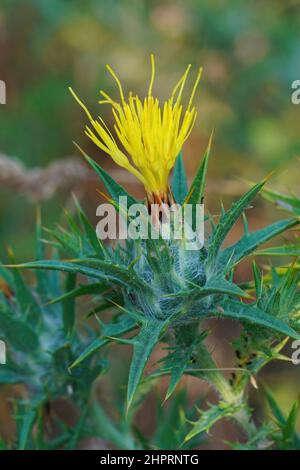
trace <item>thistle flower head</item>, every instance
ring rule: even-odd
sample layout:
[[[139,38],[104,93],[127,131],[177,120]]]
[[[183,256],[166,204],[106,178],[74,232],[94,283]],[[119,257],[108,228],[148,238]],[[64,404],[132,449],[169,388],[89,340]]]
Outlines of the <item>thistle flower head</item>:
[[[114,137],[101,117],[94,119],[88,110],[70,87],[70,91],[86,113],[90,121],[90,126],[86,127],[85,133],[97,146],[107,154],[120,166],[125,168],[139,179],[144,186],[149,199],[153,201],[162,202],[168,200],[168,176],[183,145],[192,131],[196,119],[197,113],[193,103],[194,96],[201,76],[202,69],[199,70],[187,105],[184,110],[182,102],[182,95],[191,65],[187,69],[174,88],[169,99],[161,105],[158,99],[154,97],[152,93],[155,75],[155,65],[154,56],[151,54],[151,61],[152,73],[147,96],[142,100],[131,92],[126,100],[121,83],[113,69],[107,64],[107,69],[115,80],[119,89],[120,101],[114,101],[105,91],[100,92],[102,99],[98,103],[111,105],[115,122],[114,127],[115,133],[119,142]]]

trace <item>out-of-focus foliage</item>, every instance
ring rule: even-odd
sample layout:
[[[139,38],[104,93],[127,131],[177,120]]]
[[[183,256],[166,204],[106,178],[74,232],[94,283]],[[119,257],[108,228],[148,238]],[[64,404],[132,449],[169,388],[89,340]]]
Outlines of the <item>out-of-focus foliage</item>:
[[[232,2],[187,0],[186,2],[117,0],[108,3],[102,0],[73,1],[51,0],[4,0],[0,6],[1,30],[1,72],[8,85],[8,106],[1,116],[1,150],[11,153],[32,164],[45,162],[70,152],[72,138],[80,128],[78,121],[79,111],[75,110],[66,89],[67,85],[72,84],[94,102],[94,96],[101,87],[110,90],[113,86],[104,72],[104,64],[110,61],[128,82],[128,88],[138,87],[141,91],[149,74],[149,51],[155,51],[163,72],[158,81],[159,92],[163,97],[166,85],[176,80],[185,63],[202,64],[204,68],[202,96],[198,97],[200,121],[198,131],[207,132],[212,126],[217,127],[220,144],[244,158],[251,156],[266,167],[276,159],[289,158],[299,149],[299,135],[295,117],[298,110],[290,104],[291,84],[298,71],[300,15],[297,2],[237,1]]]

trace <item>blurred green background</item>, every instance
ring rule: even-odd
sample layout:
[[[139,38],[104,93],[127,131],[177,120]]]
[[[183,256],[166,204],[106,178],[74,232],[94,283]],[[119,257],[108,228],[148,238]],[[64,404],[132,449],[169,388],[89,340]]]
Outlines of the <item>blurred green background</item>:
[[[71,84],[92,110],[99,113],[98,94],[101,87],[117,97],[116,85],[105,70],[105,64],[110,63],[118,72],[127,91],[132,89],[143,94],[147,88],[150,74],[149,53],[155,52],[157,64],[155,91],[163,100],[166,96],[188,63],[193,63],[195,72],[200,63],[205,69],[196,102],[199,112],[196,127],[185,149],[185,159],[191,176],[199,162],[211,130],[215,127],[214,157],[211,164],[211,198],[233,196],[243,189],[238,179],[255,180],[282,163],[284,168],[274,183],[279,190],[287,186],[297,188],[299,169],[295,156],[300,153],[299,108],[291,103],[291,82],[300,78],[300,16],[299,1],[263,0],[252,1],[190,0],[183,1],[127,0],[2,0],[0,8],[0,78],[7,83],[7,106],[0,106],[0,153],[20,159],[28,168],[43,167],[52,162],[77,153],[71,141],[76,140],[94,157],[107,164],[107,158],[84,137],[82,130],[86,119],[66,88]],[[33,207],[21,191],[0,188],[1,257],[5,256],[4,241],[14,246],[18,256],[23,259],[32,256]],[[61,192],[43,203],[44,223],[48,225],[56,221],[68,195]],[[87,204],[93,214],[97,201],[94,192],[90,191]],[[110,123],[111,115],[108,107],[102,106],[101,115]]]
[[[227,203],[245,189],[247,181],[255,181],[279,165],[280,169],[271,184],[278,190],[299,190],[299,163],[296,157],[300,155],[299,106],[291,104],[291,83],[300,77],[300,2],[292,0],[230,0],[172,0],[0,0],[0,78],[7,84],[7,105],[0,105],[0,154],[19,159],[26,168],[44,167],[78,153],[71,141],[76,140],[91,156],[115,172],[116,166],[82,134],[86,118],[67,90],[70,84],[92,111],[102,116],[108,124],[113,120],[109,108],[97,105],[99,89],[104,89],[113,96],[119,96],[115,84],[105,69],[105,64],[110,63],[118,73],[126,91],[134,90],[142,95],[146,92],[150,75],[149,55],[153,51],[156,57],[157,73],[154,89],[161,99],[166,98],[189,62],[194,65],[193,72],[201,65],[205,68],[196,101],[199,118],[184,151],[188,174],[192,176],[202,156],[212,129],[215,133],[208,188],[208,205],[215,211],[221,198]],[[21,187],[3,176],[6,169],[0,162],[0,213],[0,257],[6,260],[6,244],[12,245],[19,260],[33,258],[35,203],[26,196]],[[67,188],[42,201],[44,226],[49,226],[61,221],[62,207],[69,204],[70,195]],[[278,367],[269,371],[286,410],[299,390],[286,387],[284,376],[296,372],[294,366],[286,366],[277,381]],[[257,200],[256,207],[250,215],[252,226],[259,227],[280,215],[261,200]],[[97,183],[89,184],[83,181],[79,190],[82,201],[91,218],[100,199],[95,190]],[[139,185],[128,181],[133,191],[142,195]],[[248,276],[243,267],[239,274],[242,279]]]

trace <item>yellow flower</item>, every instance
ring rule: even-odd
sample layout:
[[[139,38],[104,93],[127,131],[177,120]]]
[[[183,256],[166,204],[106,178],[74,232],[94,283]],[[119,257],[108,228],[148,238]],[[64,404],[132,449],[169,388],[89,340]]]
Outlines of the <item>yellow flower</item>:
[[[131,94],[126,99],[119,79],[111,67],[107,65],[108,70],[118,85],[120,96],[120,102],[116,102],[104,91],[99,92],[103,98],[99,103],[107,103],[111,105],[115,123],[114,128],[119,145],[101,117],[94,119],[88,110],[70,87],[71,93],[86,113],[91,123],[91,127],[86,126],[85,133],[99,148],[109,155],[120,166],[125,168],[142,182],[144,186],[150,201],[161,202],[167,202],[169,193],[168,178],[170,172],[174,165],[176,159],[193,128],[197,113],[193,103],[194,96],[200,80],[202,69],[199,69],[186,109],[183,111],[182,98],[183,91],[191,65],[187,69],[174,88],[170,98],[160,106],[159,100],[152,95],[155,73],[155,65],[154,56],[151,54],[151,61],[152,71],[148,94],[143,101],[136,95]]]

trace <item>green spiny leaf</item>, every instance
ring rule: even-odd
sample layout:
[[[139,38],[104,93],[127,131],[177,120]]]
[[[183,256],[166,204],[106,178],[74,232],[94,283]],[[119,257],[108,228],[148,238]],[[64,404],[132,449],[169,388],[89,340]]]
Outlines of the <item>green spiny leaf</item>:
[[[286,420],[274,397],[272,393],[269,389],[265,389],[264,392],[265,390],[266,397],[271,410],[278,423],[281,427],[286,425]]]
[[[284,427],[283,434],[283,438],[286,439],[292,439],[295,433],[296,433],[295,426],[296,428],[296,423],[299,410],[300,402],[298,399],[293,405],[288,416]]]
[[[96,232],[94,228],[90,223],[79,203],[80,202],[76,199],[75,198],[75,202],[79,215],[80,219],[86,234],[88,240],[98,256],[103,259],[107,258],[108,254],[104,246],[100,240],[98,238]]]
[[[29,410],[23,414],[19,433],[19,439],[18,450],[25,450],[29,439],[30,439],[30,435],[36,419],[37,414],[37,410],[35,408],[30,410]]]
[[[262,196],[269,201],[275,203],[278,207],[282,208],[282,209],[294,214],[296,216],[300,216],[300,199],[296,196],[292,194],[293,195],[288,195],[278,192],[265,188],[264,188],[262,192]]]
[[[122,426],[118,427],[110,418],[105,412],[102,406],[98,402],[94,400],[92,406],[92,416],[94,424],[99,436],[102,437],[111,442],[119,449],[130,449],[134,450],[136,446],[133,437],[126,431],[126,427],[122,433]]]
[[[70,290],[66,292],[60,296],[50,301],[49,304],[54,304],[60,302],[61,302],[67,299],[76,298],[81,296],[94,294],[95,295],[100,294],[107,290],[108,288],[108,284],[104,283],[89,283],[91,284],[86,284],[82,285],[77,288]]]
[[[256,297],[259,299],[261,297],[263,285],[263,279],[260,270],[254,260],[252,266],[254,281],[255,285]]]
[[[64,328],[66,335],[71,335],[74,328],[75,322],[75,301],[74,297],[69,297],[63,301],[63,320]],[[75,289],[76,283],[76,273],[68,273],[66,280],[66,289],[65,289],[67,293]]]
[[[139,384],[145,367],[154,348],[158,341],[160,336],[166,327],[166,323],[154,320],[147,320],[143,325],[138,335],[133,339],[134,350],[130,368],[127,395],[127,409],[129,409],[131,405],[137,388]]]
[[[45,255],[45,245],[42,240],[42,230],[41,211],[38,207],[36,218],[36,233],[35,231],[36,239],[36,259],[39,260],[43,259]],[[37,279],[37,290],[41,298],[42,302],[46,301],[47,297],[47,294],[49,290],[49,284],[48,273],[44,271],[37,270],[35,274]]]
[[[208,267],[212,266],[216,261],[218,253],[226,237],[231,229],[243,212],[246,209],[257,194],[262,188],[266,181],[267,180],[263,180],[262,182],[255,185],[235,203],[232,206],[221,218],[216,228],[211,237],[209,244],[209,252],[207,262]]]
[[[210,295],[219,294],[241,297],[250,297],[248,293],[244,291],[235,284],[228,281],[219,276],[209,279],[206,284],[202,287],[198,286],[194,283],[190,283],[192,288],[189,290],[181,291],[171,294],[166,295],[166,297],[182,299],[186,298],[190,298],[194,301],[198,299],[203,298]]]
[[[162,360],[164,365],[163,370],[170,370],[171,376],[169,385],[165,399],[166,402],[174,392],[176,387],[183,375],[185,371],[191,364],[191,358],[196,345],[200,343],[207,335],[205,334],[200,335],[190,344],[186,345],[182,347],[175,348]]]
[[[300,255],[300,243],[296,244],[291,244],[280,246],[266,248],[255,251],[255,255],[262,256],[286,256],[299,257]]]
[[[13,277],[11,272],[0,263],[0,278],[3,278],[6,283],[11,286],[13,283]]]
[[[75,143],[76,146],[100,178],[104,184],[114,201],[117,203],[119,202],[119,196],[126,196],[128,203],[128,207],[139,202],[134,198],[120,185],[98,164],[91,158]]]
[[[33,269],[45,269],[65,272],[69,272],[82,274],[88,277],[104,280],[109,280],[118,284],[129,286],[133,286],[137,288],[147,288],[147,285],[139,279],[133,270],[126,269],[126,267],[112,264],[112,263],[101,260],[89,259],[77,259],[79,260],[63,261],[49,260],[41,261],[37,261],[16,265],[9,265],[14,269],[18,268]]]
[[[102,272],[105,279],[110,279],[116,282],[116,283],[123,284],[127,286],[133,286],[137,288],[142,288],[147,290],[148,286],[140,279],[132,268],[131,268],[110,262],[91,258],[81,258],[83,259],[72,260],[73,263],[77,263],[88,268],[97,269],[100,274]]]
[[[82,255],[83,248],[81,239],[81,235],[79,236],[71,232],[68,232],[61,227],[50,230],[47,230],[52,237],[59,242],[60,248],[66,252],[74,256],[78,256],[78,254]]]
[[[241,407],[241,405],[234,405],[221,402],[217,405],[212,406],[207,410],[202,412],[200,418],[197,422],[193,423],[193,427],[186,437],[185,440],[186,442],[195,436],[203,432],[208,432],[213,425],[220,420],[228,417],[232,417]]]
[[[202,200],[204,196],[205,184],[209,158],[210,155],[213,132],[210,137],[208,145],[202,162],[191,186],[187,197],[186,199],[187,203],[192,204],[198,204],[202,203]]]
[[[295,339],[300,339],[300,335],[285,322],[263,311],[254,305],[246,304],[228,299],[225,304],[222,308],[222,313],[218,312],[215,312],[216,316],[221,317],[227,317],[238,320],[243,321],[249,322],[250,324],[263,326],[271,329]]]
[[[233,266],[252,253],[257,249],[257,247],[273,238],[283,232],[295,226],[299,223],[296,219],[284,219],[261,229],[255,232],[248,234],[244,235],[238,242],[225,249],[221,254],[220,259],[220,264],[227,264],[227,270],[230,270]],[[258,253],[262,254],[260,251]]]
[[[174,168],[172,183],[172,190],[175,201],[179,204],[182,205],[186,197],[188,191],[187,180],[186,172],[185,171],[182,153],[180,153],[177,158]]]
[[[121,315],[117,322],[109,324],[108,325],[103,323],[101,324],[102,328],[102,333],[101,337],[97,338],[90,343],[80,355],[72,364],[69,368],[74,368],[86,359],[96,352],[102,347],[109,343],[109,337],[117,337],[122,335],[132,330],[136,327],[136,322],[132,319],[126,316]]]
[[[40,320],[40,309],[38,304],[35,298],[25,282],[19,270],[15,269],[13,272],[14,282],[15,291],[18,304],[21,311],[23,315],[27,318],[29,322],[34,324]],[[10,252],[10,257],[12,261],[14,261],[14,257],[12,252]]]
[[[37,335],[31,327],[28,322],[15,318],[8,312],[1,308],[0,309],[0,322],[1,334],[4,334],[4,337],[8,342],[10,344],[17,349],[24,352],[31,353],[36,350],[39,345],[39,340]]]

